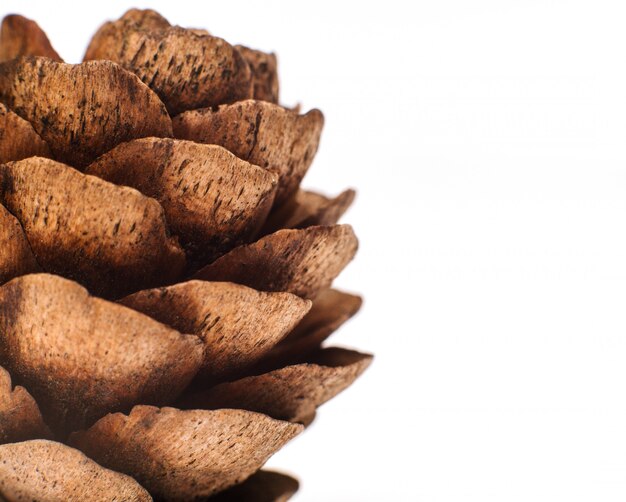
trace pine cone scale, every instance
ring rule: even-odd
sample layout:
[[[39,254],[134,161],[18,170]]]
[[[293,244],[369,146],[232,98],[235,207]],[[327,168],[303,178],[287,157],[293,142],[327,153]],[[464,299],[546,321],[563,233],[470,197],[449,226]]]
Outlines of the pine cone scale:
[[[350,225],[337,225],[326,227],[311,227],[301,230],[282,230],[264,237],[252,244],[237,247],[197,273],[194,278],[202,280],[238,282],[263,291],[287,291],[305,298],[313,299],[321,291],[330,287],[331,283],[355,255],[358,247],[358,241]]]
[[[0,204],[0,284],[9,280],[14,277],[33,272],[38,271],[39,267],[31,250],[30,245],[19,222],[5,207]]]
[[[178,236],[190,259],[199,263],[211,261],[232,247],[247,242],[254,237],[267,217],[273,203],[277,186],[277,179],[275,175],[240,159],[221,147],[165,138],[145,138],[121,144],[95,161],[86,168],[85,172],[119,185],[130,186],[155,199],[162,205],[171,231]]]
[[[2,133],[0,136],[0,162],[6,162],[24,159],[33,156],[51,157],[51,153],[48,146],[35,131],[28,121],[23,119],[0,103],[0,130]]]
[[[109,502],[113,500],[123,500],[129,502],[149,502],[153,497],[131,477],[104,468],[77,450],[53,441],[33,440],[24,442],[0,445],[0,486],[0,493],[10,500],[41,500],[44,493],[46,501],[55,502],[74,500],[87,500],[95,502]]]
[[[278,207],[294,194],[312,162],[319,145],[324,118],[321,112],[315,109],[303,115],[271,103],[255,100],[247,100],[228,105],[222,105],[215,110],[208,108],[199,109],[185,112],[173,118],[174,137],[209,144],[219,144],[241,158],[279,174],[279,187],[275,203]]]
[[[252,97],[252,90],[250,69],[243,57],[236,49],[223,40],[209,35],[201,35],[176,27],[147,30],[139,28],[132,20],[122,20],[104,25],[94,37],[86,52],[84,60],[107,60],[114,61],[135,74],[156,92],[166,105],[172,115],[186,110],[205,107]]]
[[[103,465],[131,475],[157,497],[173,501],[208,496],[243,481],[256,472],[269,456],[302,431],[302,426],[274,420],[264,415],[240,410],[218,410],[214,411],[194,410],[184,411],[171,408],[157,408],[137,405],[128,416],[118,414],[105,416],[87,431],[76,433],[70,438],[70,443]],[[232,469],[233,464],[237,464],[237,469]]]
[[[174,281],[186,266],[184,252],[167,227],[162,207],[154,200],[133,189],[112,184],[95,177],[85,175],[63,164],[47,159],[36,157],[0,165],[0,201],[20,222],[38,263],[47,271],[78,279],[93,291],[106,296],[117,296],[162,282]]]
[[[5,443],[17,442],[35,437],[44,438],[52,437],[50,432],[44,421],[38,406],[34,399],[24,387],[18,386],[13,387],[10,374],[0,366],[0,444]]]
[[[164,288],[143,291],[122,299],[120,303],[145,314],[183,333],[195,334],[203,341],[205,349],[203,366],[200,372],[202,377],[214,381],[220,381],[246,370],[259,361],[294,328],[310,309],[312,303],[289,293],[264,293],[237,284],[199,281],[191,281]]]
[[[193,335],[183,335],[143,315],[121,306],[90,296],[85,289],[70,281],[46,274],[24,276],[0,287],[0,332],[0,357],[9,372],[33,394],[51,427],[61,435],[86,426],[111,411],[129,409],[134,403],[163,404],[173,401],[188,384],[200,368],[203,352],[200,340]]]
[[[171,120],[163,104],[153,92],[134,75],[124,71],[121,67],[106,61],[94,61],[76,65],[63,64],[44,58],[19,58],[0,64],[0,101],[32,125],[35,130],[48,145],[56,159],[70,164],[77,168],[82,168],[98,156],[124,141],[149,136],[172,137]]]
[[[206,391],[195,393],[183,398],[181,406],[187,409],[205,409],[236,408],[263,413],[277,419],[307,424],[308,417],[312,416],[317,408],[341,392],[363,373],[371,361],[371,356],[352,352],[354,360],[336,366],[307,363],[290,365],[265,373],[218,385]]]
[[[0,62],[7,61],[23,55],[31,55],[44,56],[61,62],[61,58],[53,48],[47,36],[35,22],[19,15],[9,15],[4,18],[0,30]]]

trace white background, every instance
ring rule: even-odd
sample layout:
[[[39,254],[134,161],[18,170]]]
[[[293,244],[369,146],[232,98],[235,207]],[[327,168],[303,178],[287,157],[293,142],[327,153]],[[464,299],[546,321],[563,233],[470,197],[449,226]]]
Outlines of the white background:
[[[345,220],[353,223],[361,239],[361,252],[336,285],[365,293],[364,312],[333,337],[333,342],[377,353],[374,365],[350,390],[321,409],[315,425],[271,460],[270,465],[295,472],[303,482],[296,501],[626,501],[626,8],[623,2],[556,0],[369,2],[186,1],[138,2],[159,9],[172,23],[205,28],[224,39],[279,53],[283,103],[322,108],[327,118],[321,150],[304,185],[334,193],[352,185],[361,195]],[[22,13],[41,22],[58,51],[70,62],[79,62],[89,37],[103,20],[117,17],[133,4],[126,1],[88,2],[22,2],[3,0],[2,11]]]

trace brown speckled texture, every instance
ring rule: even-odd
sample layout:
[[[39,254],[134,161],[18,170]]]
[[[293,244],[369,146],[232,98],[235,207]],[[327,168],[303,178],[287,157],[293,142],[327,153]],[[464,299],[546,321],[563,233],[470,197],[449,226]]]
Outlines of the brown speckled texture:
[[[321,349],[323,341],[362,306],[360,297],[329,288],[357,252],[358,242],[351,226],[336,224],[356,197],[351,188],[332,198],[299,187],[319,147],[325,117],[316,108],[306,113],[280,106],[277,55],[229,43],[213,35],[220,30],[174,26],[154,9],[129,9],[120,19],[103,24],[92,38],[82,64],[64,64],[37,23],[16,14],[5,17],[0,34],[0,500],[32,502],[100,501],[211,501],[286,502],[298,488],[298,482],[287,475],[260,470],[269,457],[312,422],[319,406],[351,384],[371,362],[371,356],[344,349]]]
[[[152,136],[168,137],[172,135],[171,120],[163,104],[154,93],[135,76],[114,63],[107,61],[94,61],[76,65],[62,64],[46,58],[29,57],[16,59],[0,64],[0,101],[24,119],[31,123],[34,129],[49,146],[55,158],[78,168],[83,167],[100,155],[122,142],[141,137]]]
[[[252,80],[249,66],[239,51],[222,39],[178,27],[166,27],[159,25],[155,30],[154,23],[144,23],[141,27],[132,18],[105,23],[93,37],[85,55],[85,60],[98,60],[103,59],[114,61],[135,74],[159,95],[172,115],[187,110],[218,105],[252,97]]]
[[[335,331],[358,312],[362,304],[362,299],[358,296],[332,289],[328,289],[319,294],[316,298],[310,311],[294,329],[278,344],[273,348],[258,366],[259,369],[275,369],[315,350]]]
[[[298,323],[310,309],[312,303],[289,293],[263,293],[238,284],[200,281],[190,281],[165,288],[161,288],[140,292],[121,300],[122,304],[139,311],[183,333],[195,334],[203,340],[205,351],[202,376],[213,381],[220,380],[242,371],[256,363]]]
[[[144,138],[119,145],[87,167],[86,172],[120,185],[130,186],[159,201],[163,207],[171,230],[179,237],[190,259],[195,263],[206,264],[233,247],[248,241],[256,234],[267,217],[273,203],[277,185],[277,175],[239,159],[225,149],[216,145],[205,145],[188,141],[157,138]]]
[[[29,123],[10,110],[4,105],[0,103],[0,163],[18,160],[33,156],[51,157],[51,153],[48,146],[35,131]]]
[[[351,385],[354,380],[360,376],[370,364],[372,356],[356,352],[333,348],[323,350],[313,359],[325,361],[327,365],[322,364],[306,363],[287,366],[267,373],[246,377],[239,380],[218,385],[208,390],[195,393],[183,398],[179,406],[192,409],[199,408],[237,408],[264,413],[277,419],[306,423],[308,418],[314,415],[316,408],[329,400]]]
[[[236,47],[241,53],[251,69],[253,84],[253,99],[267,101],[274,103],[278,103],[279,99],[279,85],[277,65],[277,58],[275,54],[252,49],[238,44]]]
[[[148,287],[164,284],[175,280],[184,268],[184,253],[177,240],[169,236],[162,207],[154,200],[133,189],[112,184],[93,176],[89,176],[58,162],[38,157],[0,165],[0,201],[21,223],[37,261],[45,271],[63,275],[77,280],[99,295],[119,296]]]
[[[0,499],[12,502],[68,502],[72,501],[107,502],[148,502],[152,500],[151,496],[131,477],[103,468],[80,452],[61,443],[44,440],[33,440],[24,442],[0,445]]]
[[[304,228],[315,225],[331,225],[336,224],[353,202],[356,194],[355,190],[347,189],[333,199],[312,191],[300,190],[288,201],[271,214],[261,231],[263,235],[285,228]]]
[[[269,102],[254,100],[247,100],[228,105],[219,106],[216,110],[207,108],[185,112],[174,118],[173,123],[175,137],[210,144],[218,144],[226,148],[239,157],[269,170],[279,175],[279,186],[275,204],[279,206],[291,197],[296,191],[313,160],[318,148],[324,120],[321,111],[314,109],[303,115]]]
[[[151,9],[143,9],[131,8],[119,19],[122,20],[132,21],[138,28],[152,30],[166,29],[171,26],[168,20],[156,11]]]
[[[37,271],[39,268],[23,230],[18,220],[0,203],[0,285],[5,282],[17,276]]]
[[[48,438],[51,434],[42,417],[37,403],[24,387],[20,386],[13,387],[11,376],[4,368],[0,367],[0,444],[27,440],[37,438]]]
[[[13,59],[19,56],[42,56],[61,62],[61,58],[53,48],[48,38],[35,21],[26,18],[20,15],[8,15],[3,20],[0,29],[0,62],[2,62]]]
[[[327,289],[335,278],[352,259],[358,249],[358,242],[350,225],[336,225],[334,226],[315,226],[297,230],[280,230],[253,243],[236,248],[201,270],[195,275],[197,279],[213,281],[229,281],[244,284],[262,291],[288,291],[304,298],[312,299],[322,290]]]
[[[87,431],[73,434],[69,442],[103,465],[133,476],[157,498],[170,501],[183,501],[209,496],[245,480],[260,468],[268,458],[302,430],[302,426],[272,419],[264,415],[240,410],[218,410],[214,411],[196,410],[183,411],[172,408],[158,408],[146,406],[136,406],[129,416],[118,413],[104,417]]]
[[[49,426],[62,434],[86,426],[109,412],[125,410],[138,403],[165,405],[177,397],[197,372],[202,362],[202,344],[196,336],[183,335],[131,309],[90,296],[84,288],[69,280],[46,274],[35,274],[15,279],[0,288],[0,360],[13,377],[25,386],[37,401]]]

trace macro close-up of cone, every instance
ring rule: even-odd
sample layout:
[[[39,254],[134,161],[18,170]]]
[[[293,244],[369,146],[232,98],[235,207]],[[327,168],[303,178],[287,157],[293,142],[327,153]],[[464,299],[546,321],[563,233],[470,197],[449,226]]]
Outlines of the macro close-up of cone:
[[[230,43],[204,30],[175,26],[155,11],[132,9],[117,20],[104,23],[88,44],[82,64],[66,64],[36,22],[16,14],[3,18],[0,35],[0,500],[77,501],[213,500],[286,501],[298,490],[299,482],[287,473],[261,469],[269,458],[313,423],[319,407],[351,385],[370,366],[372,355],[327,345],[327,338],[361,309],[361,297],[333,288],[333,281],[354,258],[359,244],[353,228],[338,221],[356,198],[354,190],[336,186],[334,198],[300,187],[318,149],[324,123],[322,111],[280,106],[277,56]]]

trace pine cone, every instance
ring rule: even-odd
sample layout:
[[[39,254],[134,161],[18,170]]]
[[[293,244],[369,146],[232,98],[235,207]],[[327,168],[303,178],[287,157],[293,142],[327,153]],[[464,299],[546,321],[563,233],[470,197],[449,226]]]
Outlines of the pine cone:
[[[319,406],[349,386],[368,367],[372,356],[345,349],[321,347],[329,336],[360,309],[361,298],[331,289],[332,282],[357,252],[357,240],[351,227],[336,223],[355,198],[351,189],[332,199],[299,187],[317,151],[324,117],[317,109],[304,114],[279,106],[276,56],[229,43],[204,31],[173,26],[155,11],[133,9],[116,21],[105,23],[91,40],[83,64],[64,64],[36,22],[15,15],[4,18],[0,39],[0,495],[9,500],[207,500],[287,500],[299,485],[287,475],[260,470],[268,458],[311,423]]]

